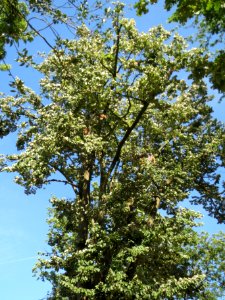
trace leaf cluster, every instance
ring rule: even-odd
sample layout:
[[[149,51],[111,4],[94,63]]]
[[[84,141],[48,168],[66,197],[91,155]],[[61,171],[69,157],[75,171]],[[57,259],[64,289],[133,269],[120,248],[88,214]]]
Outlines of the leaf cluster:
[[[26,5],[15,0],[11,1],[6,0],[2,0],[0,6],[0,59],[3,59],[5,56],[5,52],[4,48],[6,44],[8,44],[12,45],[14,41],[17,42],[21,39],[23,40],[25,39],[24,34],[27,28],[27,23],[25,19],[26,14],[27,15],[28,11]]]
[[[224,94],[225,89],[224,66],[224,49],[223,51],[225,24],[225,7],[223,1],[219,0],[196,1],[184,0],[165,0],[164,5],[165,9],[169,11],[175,7],[175,10],[169,19],[170,22],[178,22],[184,25],[190,20],[194,20],[195,25],[197,25],[198,31],[198,39],[204,46],[211,47],[216,45],[218,46],[222,44],[222,49],[216,53],[214,59],[211,63],[209,70],[210,78],[213,88],[217,89]],[[149,4],[153,4],[158,2],[154,0],[152,1],[142,0],[135,3],[135,7],[138,15],[146,14],[149,10],[148,8]],[[210,39],[212,41],[210,44]]]

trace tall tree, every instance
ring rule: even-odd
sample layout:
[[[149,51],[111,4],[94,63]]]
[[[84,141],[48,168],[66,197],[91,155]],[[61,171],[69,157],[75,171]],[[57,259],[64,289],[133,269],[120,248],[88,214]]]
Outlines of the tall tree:
[[[27,87],[18,79],[12,84],[19,91],[15,97],[2,97],[0,106],[4,116],[18,121],[18,135],[17,146],[19,153],[7,157],[8,165],[4,170],[19,173],[15,181],[25,187],[26,193],[33,193],[36,189],[53,182],[70,185],[74,193],[73,200],[52,198],[53,206],[49,239],[52,252],[47,254],[47,259],[40,260],[39,266],[42,278],[46,278],[53,282],[53,299],[116,299],[203,299],[206,295],[216,299],[212,292],[210,275],[205,272],[206,268],[198,265],[199,258],[194,247],[204,241],[192,229],[195,225],[194,218],[199,215],[191,211],[178,209],[178,203],[187,198],[192,191],[199,192],[194,201],[200,204],[221,223],[224,222],[224,193],[218,169],[224,166],[224,126],[213,118],[206,86],[199,70],[209,58],[199,49],[188,50],[184,40],[177,34],[173,35],[159,26],[146,33],[138,33],[133,20],[122,18],[122,5],[118,5],[112,13],[112,21],[108,20],[102,32],[89,30],[85,25],[78,27],[76,40],[58,40],[57,45],[41,64],[35,66],[44,76],[40,83],[41,91],[39,95]],[[219,275],[215,279],[215,288],[218,294],[223,283]],[[212,247],[212,243],[204,243]]]

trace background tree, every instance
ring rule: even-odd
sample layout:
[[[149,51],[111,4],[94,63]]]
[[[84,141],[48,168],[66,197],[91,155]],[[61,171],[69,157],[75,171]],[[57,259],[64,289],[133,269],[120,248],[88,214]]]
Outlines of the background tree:
[[[0,60],[4,59],[6,54],[5,47],[7,44],[11,45],[16,42],[17,44],[21,40],[25,41],[29,38],[29,35],[25,34],[27,27],[26,17],[28,13],[27,6],[23,3],[16,0],[3,0],[0,4]],[[0,66],[3,71],[9,69],[9,65],[1,64]]]
[[[22,35],[26,28],[26,21],[25,23],[23,16],[22,18],[22,13],[27,13],[25,6],[21,3],[18,3],[18,1],[12,1],[2,0],[0,6],[0,10],[1,12],[0,17],[0,21],[1,47],[0,57],[2,60],[5,56],[5,52],[4,47],[7,43],[11,44],[13,40],[19,41],[18,40],[23,37],[22,36]]]
[[[198,72],[208,59],[201,49],[188,50],[181,36],[171,34],[160,26],[152,29],[147,33],[139,33],[135,27],[134,21],[122,18],[122,6],[118,5],[112,13],[112,17],[101,31],[91,31],[84,25],[77,28],[77,40],[58,39],[57,45],[41,64],[32,65],[45,76],[40,82],[41,90],[40,95],[25,86],[21,80],[16,79],[13,85],[18,91],[17,97],[1,97],[1,108],[4,116],[18,121],[18,135],[17,146],[19,154],[7,156],[8,164],[6,171],[17,172],[16,182],[25,187],[26,193],[30,193],[50,182],[57,182],[70,185],[74,193],[74,199],[52,199],[53,206],[49,241],[52,251],[39,264],[40,276],[53,282],[53,299],[68,297],[72,299],[155,299],[204,299],[204,295],[210,295],[214,300],[222,285],[221,277],[224,267],[216,252],[217,266],[222,269],[214,281],[216,293],[212,293],[212,280],[205,267],[198,265],[199,259],[194,248],[198,244],[204,243],[213,249],[214,244],[203,240],[192,229],[195,225],[194,219],[199,214],[186,210],[178,210],[178,204],[189,196],[192,191],[197,191],[199,196],[194,199],[196,203],[201,203],[206,210],[220,222],[224,222],[224,192],[218,168],[224,167],[224,126],[212,117],[212,109],[208,103],[212,97],[207,95],[207,88],[202,78],[204,74]],[[188,72],[190,81],[184,80],[185,76],[180,71]],[[210,260],[215,254],[210,250]]]
[[[225,29],[225,19],[224,15],[225,13],[225,9],[223,1],[219,0],[194,1],[185,0],[165,0],[165,9],[170,10],[176,5],[175,10],[170,18],[171,21],[182,22],[180,23],[184,24],[189,20],[187,19],[195,18],[199,21],[204,23],[207,27],[208,31],[213,34],[219,33],[223,33]],[[159,2],[156,0],[144,1],[138,1],[135,5],[138,14],[146,13],[148,10],[147,6],[151,3],[152,4]]]

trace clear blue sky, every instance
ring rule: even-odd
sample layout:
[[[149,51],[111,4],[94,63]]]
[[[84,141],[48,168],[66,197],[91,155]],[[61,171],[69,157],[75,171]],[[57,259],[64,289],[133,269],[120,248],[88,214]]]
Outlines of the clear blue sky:
[[[39,300],[46,296],[47,291],[51,289],[49,284],[38,281],[32,277],[32,269],[35,263],[38,252],[45,252],[48,248],[46,241],[47,237],[48,227],[46,223],[48,203],[49,198],[54,195],[58,197],[66,197],[70,196],[70,189],[62,185],[58,185],[54,184],[43,190],[38,191],[36,195],[26,196],[21,187],[13,184],[13,174],[0,174],[0,205],[1,209],[0,214],[0,299],[5,300]],[[142,31],[148,30],[151,26],[161,24],[165,25],[166,15],[162,9],[162,5],[153,7],[147,16],[136,18],[138,28]],[[39,75],[35,72],[29,69],[20,69],[15,63],[12,70],[14,75],[21,77],[30,86],[34,89],[38,89],[38,81]],[[14,134],[0,141],[0,153],[14,152]],[[225,226],[218,226],[213,218],[205,217],[204,220],[206,224],[205,229],[212,233],[220,230],[225,229]],[[222,112],[224,104],[219,104],[214,100],[215,115],[220,119],[225,121],[225,117]],[[6,73],[0,72],[0,91],[8,91]],[[39,38],[32,46],[33,50],[44,50],[49,51],[45,44]],[[15,57],[15,53],[13,49],[9,49],[7,60],[12,61]],[[172,26],[166,25],[167,28]],[[201,208],[197,209],[202,211]]]

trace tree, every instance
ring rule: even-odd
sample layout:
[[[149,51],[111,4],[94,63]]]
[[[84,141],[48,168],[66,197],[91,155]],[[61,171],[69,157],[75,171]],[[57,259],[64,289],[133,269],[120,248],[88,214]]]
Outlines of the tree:
[[[111,18],[101,30],[91,31],[84,25],[77,28],[77,40],[58,39],[57,45],[41,64],[34,65],[44,76],[40,83],[41,91],[39,95],[30,89],[18,78],[12,85],[19,91],[15,97],[2,97],[0,106],[5,118],[13,118],[17,124],[18,133],[17,146],[19,153],[7,156],[8,165],[4,170],[17,173],[16,182],[25,187],[26,193],[31,193],[49,183],[56,182],[70,185],[74,195],[73,199],[52,199],[52,217],[50,221],[49,243],[53,252],[45,254],[48,259],[41,259],[39,265],[41,278],[50,280],[53,284],[53,299],[116,299],[196,299],[204,299],[205,295],[214,299],[221,293],[223,265],[218,255],[219,251],[212,252],[216,242],[209,242],[194,232],[195,218],[200,216],[193,211],[178,209],[178,204],[189,196],[193,190],[199,193],[193,200],[201,205],[221,223],[224,222],[224,195],[219,170],[224,164],[224,126],[212,117],[212,109],[208,103],[211,99],[199,68],[203,68],[208,58],[201,49],[188,50],[184,40],[177,34],[173,35],[159,26],[146,33],[139,33],[135,27],[134,21],[122,17],[122,5],[118,5],[112,13]],[[219,261],[216,265],[209,260],[209,267],[222,269],[212,280],[205,264],[199,264],[200,257],[196,248],[197,244],[203,250],[206,245],[210,247],[210,259]]]

